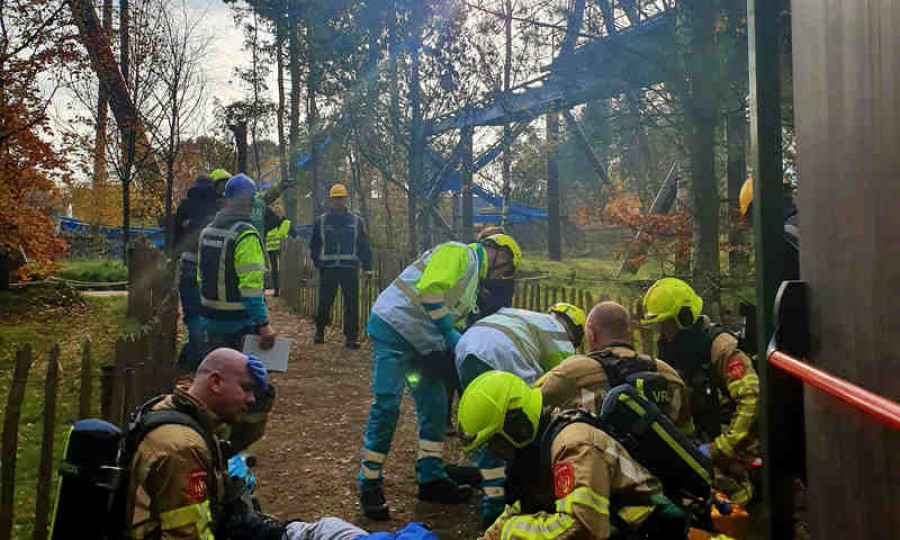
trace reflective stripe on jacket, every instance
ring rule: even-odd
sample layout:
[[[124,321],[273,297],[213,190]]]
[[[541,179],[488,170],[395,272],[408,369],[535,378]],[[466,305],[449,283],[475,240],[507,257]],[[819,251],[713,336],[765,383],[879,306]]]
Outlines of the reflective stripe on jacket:
[[[282,239],[288,238],[291,225],[291,221],[287,219],[283,219],[278,227],[274,228],[267,233],[266,238],[266,251],[275,251],[280,250],[280,243]]]
[[[318,217],[315,221],[313,235],[310,241],[310,254],[317,267],[324,268],[356,268],[360,262],[365,269],[371,268],[371,253],[368,241],[365,225],[361,217],[351,211],[337,213],[329,212]]]
[[[552,511],[544,511],[533,514],[523,514],[517,505],[507,507],[506,512],[482,535],[485,540],[523,539],[534,540],[605,539],[611,537],[610,500],[620,496],[627,499],[651,501],[663,491],[660,482],[632,458],[622,446],[603,431],[584,423],[574,423],[562,429],[552,442],[550,450],[551,470],[539,472],[551,475],[553,493],[544,494],[555,501]],[[647,506],[627,506],[618,511],[618,516],[635,529],[649,516],[654,508]]]
[[[478,321],[464,333],[455,350],[457,367],[461,369],[464,359],[469,355],[473,355],[492,368],[515,374],[531,386],[544,373],[575,353],[575,349],[564,327],[553,315],[513,308],[502,308],[495,313]]]
[[[427,252],[403,271],[378,297],[371,311],[390,326],[421,354],[444,350],[447,346],[444,335],[446,325],[453,326],[465,318],[475,305],[479,279],[487,274],[487,263],[481,246],[476,244],[468,245],[455,242],[449,242],[438,246]]]
[[[247,222],[238,222],[227,229],[217,228],[210,226],[203,230],[200,236],[198,273],[201,297],[201,316],[211,319],[239,320],[248,318],[244,298],[264,298],[263,279],[266,268],[266,261],[259,233]]]

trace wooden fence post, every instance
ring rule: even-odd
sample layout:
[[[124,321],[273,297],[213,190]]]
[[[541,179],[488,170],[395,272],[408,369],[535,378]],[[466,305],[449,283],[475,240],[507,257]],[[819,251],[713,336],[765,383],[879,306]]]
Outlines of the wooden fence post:
[[[123,388],[123,393],[122,410],[120,414],[120,418],[117,424],[120,428],[125,428],[128,420],[128,414],[133,407],[132,403],[134,399],[135,391],[135,367],[128,367],[123,370],[122,384]]]
[[[112,400],[113,396],[114,366],[100,366],[100,418],[112,423]]]
[[[79,404],[79,409],[78,419],[90,418],[91,414],[91,400],[92,394],[91,371],[91,343],[90,339],[86,339],[82,345],[80,375]]]
[[[107,419],[110,423],[119,426],[123,425],[124,394],[125,390],[123,386],[124,377],[130,351],[128,344],[127,338],[119,338],[115,344],[115,356],[113,370],[112,369],[109,415]]]
[[[60,353],[59,345],[54,343],[48,354],[48,362],[45,386],[43,424],[43,431],[37,477],[34,531],[34,540],[46,540],[48,533],[48,528],[50,508],[50,493],[55,463],[53,456],[54,438],[58,384],[59,357]]]
[[[594,304],[593,298],[590,292],[591,291],[585,291],[584,298],[585,304],[585,308],[586,312],[588,312],[593,308]]]
[[[15,368],[6,406],[2,437],[2,464],[0,464],[0,538],[11,538],[15,501],[15,478],[18,442],[18,436],[21,407],[24,396],[28,375],[32,362],[31,347],[27,345],[17,350]]]

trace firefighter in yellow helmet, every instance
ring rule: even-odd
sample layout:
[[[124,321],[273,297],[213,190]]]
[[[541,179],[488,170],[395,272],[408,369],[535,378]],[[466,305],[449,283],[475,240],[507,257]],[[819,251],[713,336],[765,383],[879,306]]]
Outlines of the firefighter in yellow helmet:
[[[799,248],[800,236],[798,211],[794,199],[794,185],[785,174],[783,178],[783,221],[782,280],[800,280],[799,269]],[[739,199],[739,207],[741,216],[748,219],[752,218],[752,208],[754,196],[754,178],[750,175],[741,188]]]
[[[634,385],[645,398],[655,403],[683,433],[690,435],[694,432],[685,384],[675,369],[663,361],[636,352],[633,346],[629,314],[626,309],[616,302],[606,301],[595,305],[590,312],[585,323],[585,355],[576,355],[568,358],[545,374],[534,386],[542,391],[545,405],[566,409],[579,408],[598,414],[604,398],[611,389],[625,383]]]
[[[734,502],[745,505],[752,498],[753,490],[745,467],[757,458],[757,403],[759,396],[759,379],[749,357],[738,348],[737,338],[721,327],[710,322],[709,318],[701,314],[703,301],[686,282],[675,278],[664,278],[652,285],[643,298],[644,323],[658,323],[661,336],[657,346],[659,358],[677,369],[691,391],[691,407],[701,451],[713,460],[717,468],[715,486],[725,493]],[[726,425],[720,420],[728,417]]]
[[[631,531],[643,538],[684,538],[684,516],[662,493],[662,485],[650,472],[632,458],[622,445],[582,416],[572,415],[544,406],[541,393],[514,375],[491,370],[477,377],[467,388],[460,401],[458,419],[464,451],[468,453],[484,447],[489,454],[508,463],[507,496],[508,506],[482,537],[487,540],[525,538],[539,540],[584,538],[607,539],[615,532]]]
[[[491,370],[498,370],[514,374],[531,385],[544,373],[575,353],[582,341],[585,316],[583,310],[569,303],[558,303],[551,307],[548,314],[506,307],[487,317],[480,319],[463,334],[455,349],[456,368],[459,375],[460,387],[464,390],[478,375]],[[505,474],[503,462],[479,452],[473,458],[481,473],[481,483],[484,493],[481,511],[483,522],[488,526],[503,511]]]

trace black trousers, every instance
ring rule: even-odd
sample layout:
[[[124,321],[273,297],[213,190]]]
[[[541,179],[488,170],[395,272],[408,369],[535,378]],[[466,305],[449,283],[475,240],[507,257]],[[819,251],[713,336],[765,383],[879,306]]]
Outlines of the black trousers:
[[[322,268],[319,274],[319,284],[317,314],[315,320],[317,328],[323,328],[331,323],[330,315],[338,287],[340,287],[343,297],[344,334],[349,342],[357,339],[358,323],[359,273],[357,268]]]
[[[270,264],[270,281],[271,287],[274,291],[275,296],[278,296],[280,292],[279,283],[279,260],[280,250],[267,251]]]

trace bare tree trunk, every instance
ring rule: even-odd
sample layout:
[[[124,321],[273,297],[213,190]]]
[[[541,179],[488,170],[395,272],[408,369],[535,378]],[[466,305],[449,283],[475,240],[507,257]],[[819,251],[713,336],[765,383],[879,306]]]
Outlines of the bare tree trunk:
[[[247,131],[248,131],[246,122],[241,122],[234,124],[230,124],[226,127],[233,132],[235,140],[237,154],[236,159],[236,164],[237,172],[240,173],[247,174],[247,160],[248,156]]]
[[[298,165],[299,149],[300,85],[300,57],[298,33],[298,20],[296,14],[291,13],[287,30],[289,46],[288,50],[290,65],[291,86],[290,91],[290,109],[289,132],[288,167],[291,183],[295,186],[299,185],[300,175],[300,169]],[[293,215],[297,216],[296,196],[285,200],[286,211],[290,211],[288,205],[291,201],[294,205]],[[296,193],[296,187],[293,192]]]
[[[254,24],[253,29],[253,44],[251,48],[252,58],[253,82],[253,113],[250,120],[250,132],[254,158],[255,170],[255,178],[258,180],[262,173],[257,132],[257,128],[259,113],[259,81],[258,70],[259,66],[258,57],[258,43],[259,37],[258,30],[259,24],[257,12],[254,8],[253,13]]]
[[[548,259],[554,261],[562,260],[560,225],[560,207],[557,157],[559,140],[559,124],[558,113],[553,112],[546,114],[547,134],[547,201],[548,223]]]
[[[359,141],[357,134],[354,132],[351,145],[347,154],[349,164],[353,183],[353,191],[357,194],[359,205],[359,213],[365,222],[369,223],[369,218],[368,201],[369,195],[368,182],[364,183],[362,179],[361,164],[359,159],[353,156],[358,152]]]
[[[420,89],[419,56],[422,43],[422,26],[424,6],[419,2],[413,2],[412,13],[412,42],[410,47],[411,61],[411,69],[409,89],[411,108],[411,126],[408,171],[408,213],[409,243],[407,247],[411,256],[414,256],[417,250],[416,239],[416,228],[417,192],[420,188],[423,175],[424,163],[424,147]]]
[[[107,124],[109,95],[104,83],[102,75],[98,74],[98,97],[95,136],[94,157],[92,181],[92,193],[95,204],[91,205],[91,219],[93,223],[102,224],[109,224],[111,216],[107,216],[108,180],[108,173],[106,163]],[[107,39],[112,39],[112,0],[104,0],[102,7],[102,23]]]
[[[719,197],[714,158],[714,135],[717,124],[716,119],[718,108],[712,78],[713,73],[708,64],[713,55],[714,31],[714,13],[712,0],[696,0],[689,7],[692,24],[691,51],[690,64],[692,86],[690,94],[690,153],[691,157],[694,242],[694,287],[704,300],[708,313],[715,316],[718,310],[720,277],[719,262]]]
[[[745,111],[745,104],[748,91],[748,47],[745,39],[738,39],[736,45],[730,48],[728,62],[730,83],[735,95],[730,96],[726,121],[727,157],[727,182],[729,218],[729,243],[733,249],[729,252],[729,272],[733,276],[749,270],[749,255],[736,248],[746,243],[746,235],[743,229],[738,226],[740,217],[739,200],[740,190],[747,176],[747,158],[748,121]],[[742,20],[746,20],[746,1],[734,0],[729,3],[729,19],[735,27]]]
[[[276,22],[276,40],[275,47],[276,57],[277,91],[278,97],[276,117],[280,170],[280,181],[286,185],[288,181],[287,146],[284,121],[286,104],[284,81],[284,35],[285,31],[283,23],[280,20]],[[296,218],[296,208],[293,213],[287,212],[288,198],[290,197],[286,193],[284,194],[287,217],[292,220]],[[294,199],[292,206],[297,203]]]
[[[506,225],[508,220],[511,191],[511,163],[510,148],[512,143],[509,123],[505,122],[503,128],[502,178],[502,225]],[[510,94],[511,80],[512,48],[512,0],[505,0],[504,6],[505,10],[505,56],[503,82],[503,98],[504,108],[508,107]]]
[[[318,176],[319,171],[317,149],[318,110],[317,106],[318,80],[319,71],[317,63],[317,47],[315,41],[316,37],[315,26],[315,12],[308,18],[309,22],[306,28],[306,56],[308,72],[307,79],[307,131],[310,162],[309,171],[310,187],[312,194],[314,214],[318,215],[321,210]]]
[[[135,124],[137,120],[135,115],[132,120],[126,125],[123,135],[125,159],[124,174],[122,178],[123,207],[122,236],[122,255],[124,264],[128,266],[128,251],[130,231],[130,186],[135,153]],[[130,19],[129,0],[120,0],[120,65],[121,73],[127,89],[129,81],[129,68],[130,60],[129,56],[130,42]]]

